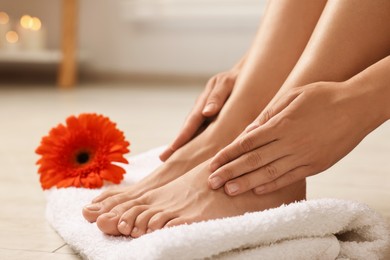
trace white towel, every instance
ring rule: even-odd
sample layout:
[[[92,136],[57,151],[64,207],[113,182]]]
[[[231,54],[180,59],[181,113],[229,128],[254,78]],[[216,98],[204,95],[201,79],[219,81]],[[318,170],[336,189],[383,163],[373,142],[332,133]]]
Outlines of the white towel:
[[[157,259],[200,259],[204,258],[225,259],[365,259],[381,259],[382,255],[389,243],[389,233],[383,219],[376,213],[368,207],[356,202],[332,199],[324,199],[300,202],[260,212],[249,213],[240,216],[197,223],[159,230],[136,239],[125,237],[114,237],[105,235],[100,232],[96,225],[88,222],[82,217],[81,210],[83,206],[89,203],[92,198],[100,194],[102,190],[94,190],[70,188],[64,189],[53,189],[46,191],[48,201],[46,215],[48,220],[51,224],[69,245],[84,258],[91,259],[144,259],[148,260]],[[130,164],[127,169],[124,185],[137,181],[149,173],[160,164],[157,156],[161,148],[130,158]]]

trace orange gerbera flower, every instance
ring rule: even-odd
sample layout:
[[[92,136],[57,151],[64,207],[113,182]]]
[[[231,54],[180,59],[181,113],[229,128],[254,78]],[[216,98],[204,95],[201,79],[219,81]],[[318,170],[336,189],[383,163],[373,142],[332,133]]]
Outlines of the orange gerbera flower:
[[[77,117],[71,116],[66,119],[66,125],[60,124],[49,132],[48,136],[43,137],[40,146],[36,149],[36,153],[42,156],[36,163],[40,166],[38,170],[40,177],[40,181],[43,189],[48,189],[54,186],[59,187],[68,187],[72,186],[90,188],[98,188],[102,186],[104,180],[110,181],[117,184],[123,179],[124,169],[112,163],[113,162],[129,163],[122,155],[129,152],[128,147],[130,144],[125,139],[123,132],[117,129],[115,123],[111,122],[108,118],[101,115],[93,114],[82,114]]]

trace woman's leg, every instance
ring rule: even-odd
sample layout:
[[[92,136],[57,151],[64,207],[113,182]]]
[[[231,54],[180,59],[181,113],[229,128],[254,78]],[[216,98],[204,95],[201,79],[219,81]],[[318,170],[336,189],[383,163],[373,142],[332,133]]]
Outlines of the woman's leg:
[[[116,206],[111,212],[103,215],[98,220],[98,225],[103,232],[114,234],[120,233],[137,237],[150,230],[158,229],[162,227],[221,217],[238,215],[244,212],[280,205],[284,201],[288,202],[304,197],[304,183],[300,182],[268,195],[259,196],[250,191],[233,198],[224,194],[222,190],[211,190],[206,188],[209,171],[205,163],[167,185],[151,191],[139,198]],[[386,1],[361,0],[357,6],[356,1],[340,1],[336,0],[329,2],[313,35],[301,58],[286,82],[284,88],[297,86],[321,80],[344,80],[351,76],[382,57],[389,54],[390,38],[389,28],[390,2]],[[241,104],[247,102],[242,98]],[[229,111],[228,107],[221,112]]]
[[[286,81],[283,85],[282,89],[309,84],[318,81],[345,81],[376,62],[390,54],[390,1],[386,0],[367,0],[353,1],[349,0],[343,1],[333,0],[329,0],[325,8],[309,42],[298,62]]]
[[[141,184],[150,187],[150,183],[154,183],[159,180],[158,186],[154,184],[153,188],[159,187],[183,174],[184,170],[173,172],[170,163],[174,165],[176,160],[180,161],[189,162],[191,167],[187,167],[188,170],[213,156],[215,152],[224,147],[240,134],[248,124],[254,120],[279,89],[298,60],[305,47],[325,5],[325,1],[315,1],[309,0],[299,1],[282,0],[278,1],[271,1],[268,7],[262,24],[249,55],[230,97],[217,118],[204,132],[182,148],[175,152],[163,167],[165,167],[163,171],[158,171]],[[101,214],[109,211],[121,203],[127,202],[143,193],[136,192],[131,187],[129,191],[111,196],[113,194],[105,194],[100,199],[98,205],[93,203],[92,207],[99,206],[101,210],[93,211],[84,208],[84,216],[90,221],[94,221],[100,215],[100,223],[105,222],[114,223],[115,219]],[[193,154],[204,147],[213,144],[212,152],[194,159]],[[122,207],[118,212],[116,220],[128,208]],[[205,154],[202,150],[201,155]]]

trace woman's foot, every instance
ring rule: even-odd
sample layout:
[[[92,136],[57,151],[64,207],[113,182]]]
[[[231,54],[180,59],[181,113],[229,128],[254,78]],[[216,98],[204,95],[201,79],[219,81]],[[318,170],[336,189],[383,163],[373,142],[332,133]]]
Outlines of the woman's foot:
[[[217,119],[213,122],[200,134],[173,154],[165,163],[141,181],[128,187],[108,190],[104,192],[93,200],[91,204],[84,207],[82,212],[84,217],[90,222],[95,222],[100,215],[111,210],[115,206],[119,204],[139,197],[149,191],[162,186],[177,178],[190,170],[199,164],[215,155],[216,153],[230,142],[244,129],[248,122],[236,119],[235,124],[230,124],[226,126],[217,122]]]
[[[97,220],[98,227],[106,234],[131,236],[135,238],[161,228],[219,218],[241,215],[247,212],[259,211],[280,206],[281,205],[305,199],[305,181],[301,181],[283,189],[266,195],[257,195],[250,191],[238,196],[233,197],[227,196],[222,187],[220,190],[211,190],[207,184],[207,178],[211,173],[208,168],[208,163],[206,162],[200,165],[189,172],[164,186],[150,191],[134,200],[127,200],[125,196],[121,199],[112,200],[111,203],[116,205],[107,213],[101,215]],[[118,203],[118,201],[126,201],[123,203]]]
[[[163,165],[147,177],[138,183],[127,188],[123,188],[104,192],[104,193],[93,200],[91,205],[86,206],[83,210],[83,215],[88,221],[93,222],[102,214],[109,211],[115,206],[119,204],[139,197],[146,192],[164,185],[182,175],[194,167],[215,155],[219,150],[223,148],[231,142],[244,130],[247,125],[251,123],[262,110],[276,91],[275,87],[270,87],[269,84],[258,84],[259,80],[256,70],[257,66],[253,66],[250,71],[245,73],[245,79],[238,80],[232,93],[216,119],[200,134],[188,143],[175,152]]]

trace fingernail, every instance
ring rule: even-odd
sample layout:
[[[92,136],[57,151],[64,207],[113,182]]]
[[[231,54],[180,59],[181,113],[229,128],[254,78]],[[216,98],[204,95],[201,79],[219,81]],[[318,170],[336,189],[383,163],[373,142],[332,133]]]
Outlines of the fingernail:
[[[207,104],[205,108],[204,108],[202,112],[204,113],[208,113],[214,111],[216,107],[216,104],[214,103],[210,103],[208,104]]]
[[[101,208],[102,207],[98,204],[92,204],[85,206],[85,208],[91,211],[99,211]]]
[[[255,188],[255,193],[260,194],[264,192],[265,191],[265,187],[264,186],[260,186],[260,187]]]
[[[109,213],[105,213],[104,216],[107,218],[112,218],[117,217],[117,214],[113,212],[107,212]]]
[[[212,162],[210,165],[210,170],[213,172],[218,169],[219,166],[217,162]]]
[[[151,233],[152,231],[152,229],[148,228],[147,231],[147,233]]]
[[[211,185],[212,188],[215,189],[216,189],[222,186],[223,182],[221,178],[217,176],[213,177],[212,177],[209,181]]]
[[[229,183],[228,185],[227,183],[227,188],[229,193],[232,194],[236,193],[239,189],[239,185],[235,183]]]

